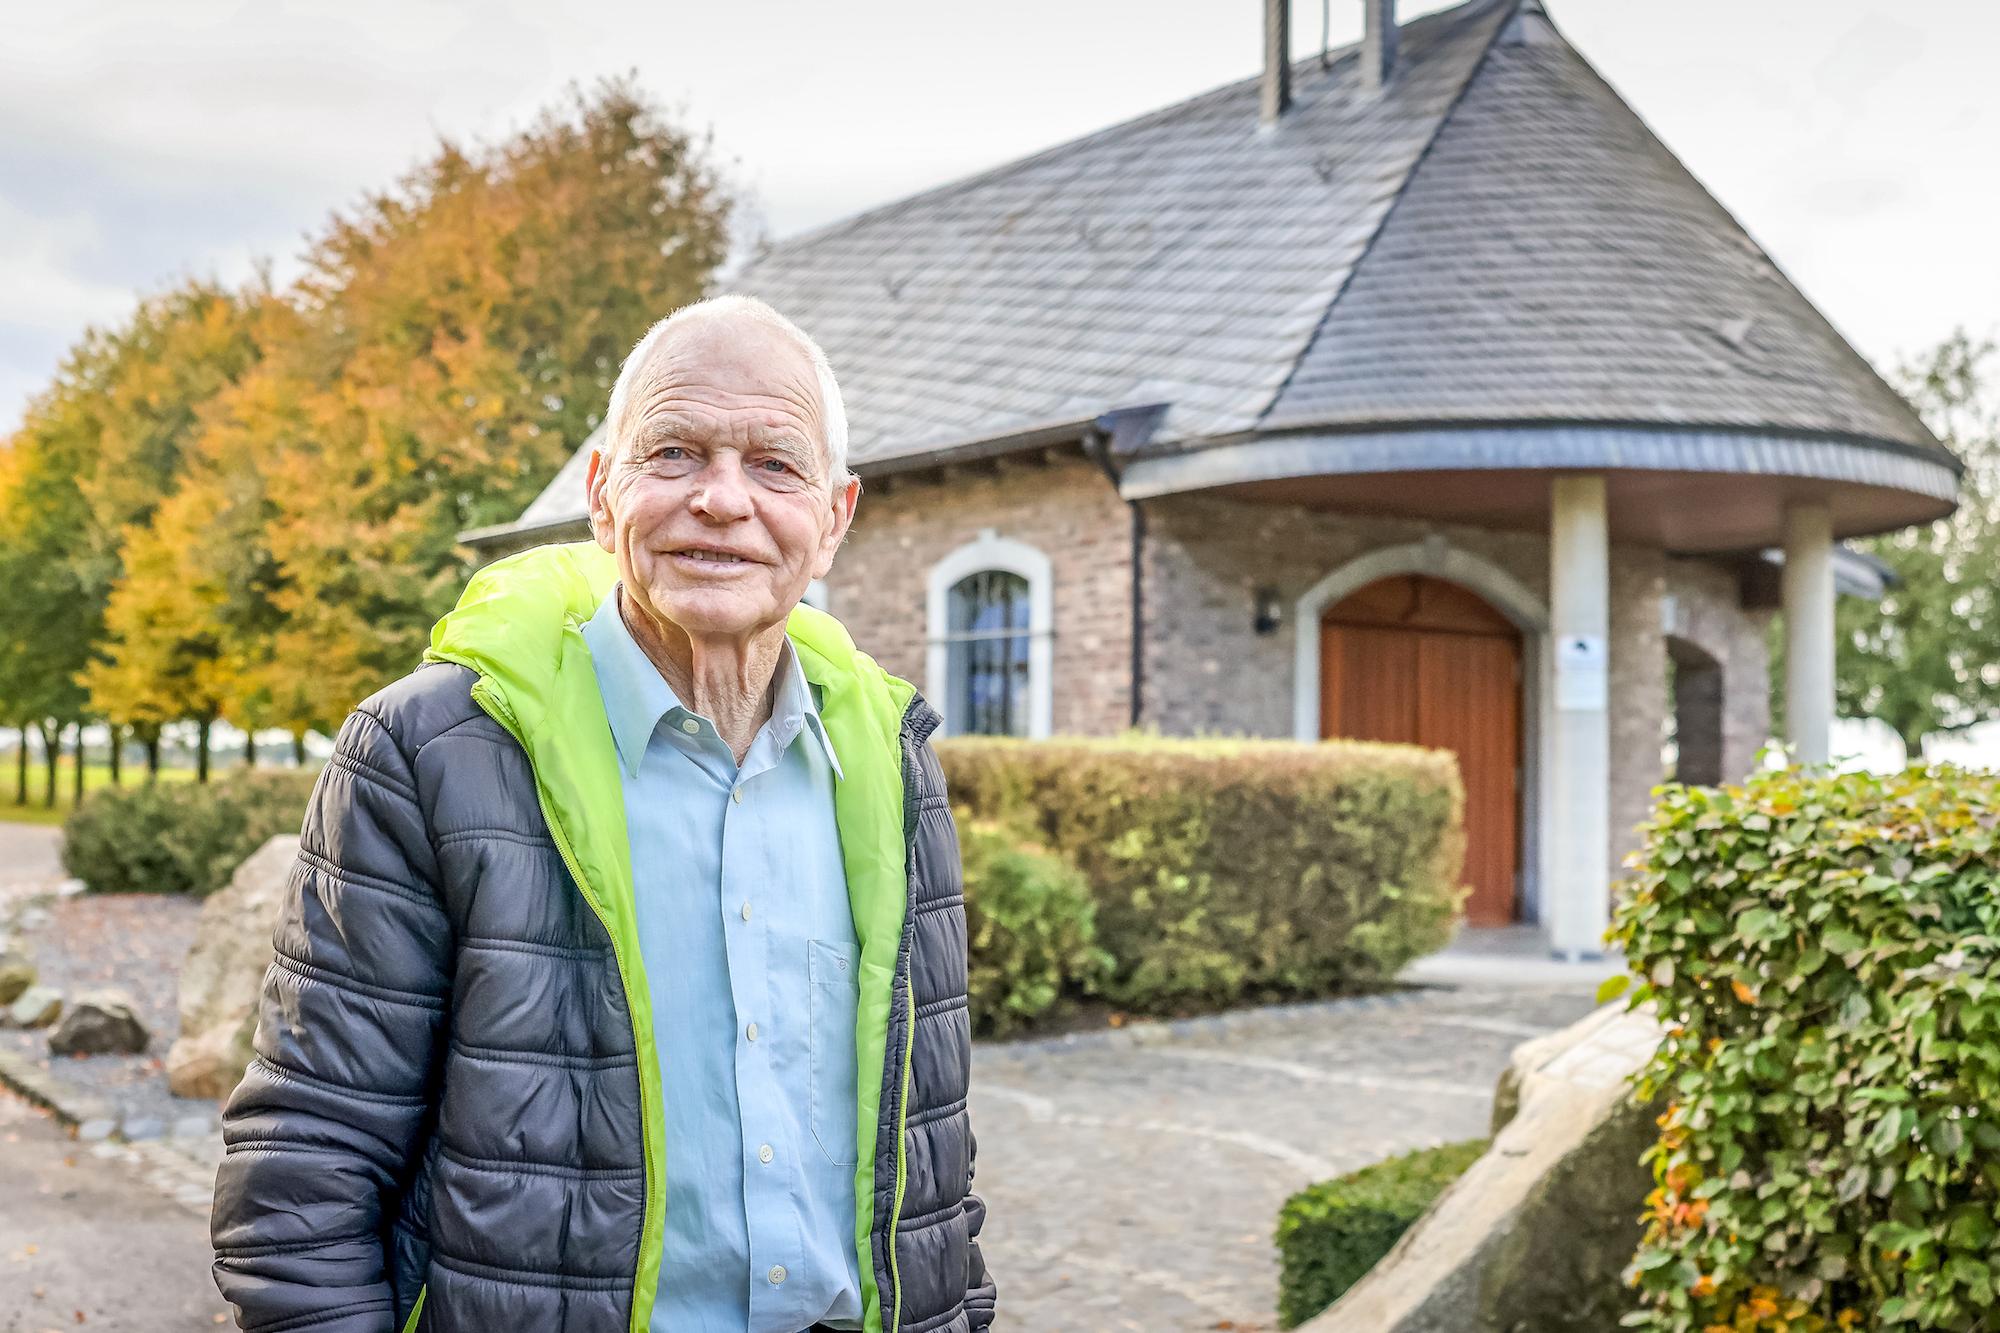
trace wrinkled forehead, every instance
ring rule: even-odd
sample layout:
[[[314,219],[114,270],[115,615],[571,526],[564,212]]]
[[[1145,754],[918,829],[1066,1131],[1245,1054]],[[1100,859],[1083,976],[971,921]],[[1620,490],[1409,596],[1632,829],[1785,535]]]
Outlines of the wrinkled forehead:
[[[806,351],[780,330],[746,317],[717,316],[690,320],[685,326],[671,326],[651,349],[640,371],[625,433],[629,438],[650,415],[675,412],[697,402],[712,410],[762,413],[774,427],[789,425],[802,430],[824,455],[826,438],[825,417],[817,375]]]

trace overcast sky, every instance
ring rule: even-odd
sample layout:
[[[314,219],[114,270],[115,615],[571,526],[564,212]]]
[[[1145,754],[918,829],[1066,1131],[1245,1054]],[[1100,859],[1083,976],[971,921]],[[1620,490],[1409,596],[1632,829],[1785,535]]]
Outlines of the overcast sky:
[[[224,0],[0,0],[0,433],[15,427],[25,403],[87,323],[119,319],[137,296],[190,273],[237,282],[268,257],[282,280],[329,211],[392,179],[445,136],[488,139],[519,127],[570,83],[630,69],[691,128],[709,131],[777,237],[1015,157],[1256,72],[1260,58],[1261,0],[1014,0],[997,6],[910,0],[722,0],[660,3]],[[2000,11],[1990,0],[1546,0],[1553,20],[1860,349],[1884,368],[1962,326],[2000,334],[2000,246],[1994,245],[2000,108],[1990,91]],[[1320,6],[1295,5],[1296,54],[1319,49]],[[1359,30],[1360,0],[1332,0],[1333,44]],[[1446,6],[1405,3],[1405,18]]]

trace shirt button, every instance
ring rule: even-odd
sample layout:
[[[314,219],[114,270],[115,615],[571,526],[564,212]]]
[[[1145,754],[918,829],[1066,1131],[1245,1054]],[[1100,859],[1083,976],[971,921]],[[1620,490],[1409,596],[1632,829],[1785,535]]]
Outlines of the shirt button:
[[[768,1143],[760,1146],[758,1154],[760,1162],[766,1164],[770,1164],[774,1159],[775,1154],[773,1149]]]
[[[756,1022],[752,1022],[747,1025],[746,1032],[746,1036],[749,1041],[754,1043],[758,1037],[758,1028]]]
[[[749,921],[752,916],[752,909],[750,901],[746,901],[742,904],[741,911],[741,916],[744,921]]]
[[[740,804],[742,800],[742,788],[739,786],[732,789],[731,797],[733,802]]]
[[[769,1281],[773,1286],[780,1285],[785,1281],[787,1274],[786,1270],[781,1264],[771,1267],[768,1276]]]
[[[700,722],[691,718],[683,720],[680,724],[681,729],[686,733],[691,735],[699,733],[700,728]]]

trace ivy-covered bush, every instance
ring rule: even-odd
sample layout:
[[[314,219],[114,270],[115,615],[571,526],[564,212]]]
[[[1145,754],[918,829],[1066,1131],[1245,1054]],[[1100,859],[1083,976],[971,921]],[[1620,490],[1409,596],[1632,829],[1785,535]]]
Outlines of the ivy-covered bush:
[[[1944,767],[1889,776],[1765,773],[1741,788],[1665,787],[1613,930],[1638,980],[1631,1003],[1654,1001],[1669,1031],[1639,1090],[1669,1097],[1658,1143],[1647,1154],[1656,1182],[1646,1232],[1630,1273],[1645,1305],[1624,1322],[1660,1333],[1806,1333],[1854,1329],[1971,1330],[1994,1328],[1996,1269],[2000,1263],[2000,777]]]
[[[1484,1153],[1488,1140],[1474,1140],[1415,1151],[1312,1186],[1291,1196],[1281,1210],[1275,1234],[1280,1258],[1279,1316],[1282,1328],[1292,1328],[1325,1310],[1377,1264],[1442,1191]]]
[[[1452,755],[1411,747],[1356,743],[1126,738],[1027,741],[958,737],[938,744],[952,800],[972,815],[1021,830],[1080,869],[1096,904],[1097,939],[1116,961],[1101,990],[1114,1003],[1139,1012],[1164,1013],[1265,999],[1319,995],[1384,983],[1409,960],[1443,946],[1462,897],[1462,795]]]
[[[971,1011],[975,1034],[1000,1035],[1057,1016],[1069,1000],[1092,992],[1111,967],[1111,956],[1095,944],[1095,908],[1081,875],[1065,859],[992,822],[959,817],[965,888]]]
[[[240,863],[274,834],[299,832],[316,773],[276,769],[233,772],[210,783],[174,782],[100,788],[87,794],[64,823],[62,857],[67,872],[95,892],[151,892],[205,896],[224,885]]]

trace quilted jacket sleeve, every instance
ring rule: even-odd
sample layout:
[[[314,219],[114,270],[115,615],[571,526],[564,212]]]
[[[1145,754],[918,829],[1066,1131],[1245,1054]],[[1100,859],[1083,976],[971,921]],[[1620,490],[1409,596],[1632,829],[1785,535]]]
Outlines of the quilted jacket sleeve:
[[[967,1287],[966,1306],[970,1328],[976,1331],[990,1328],[994,1320],[996,1305],[996,1285],[987,1270],[978,1241],[985,1217],[985,1207],[982,1199],[976,1194],[968,1192],[965,1202],[965,1213],[969,1221],[967,1257]],[[973,1133],[970,1139],[970,1154],[976,1169],[977,1139]]]
[[[264,981],[252,1064],[223,1112],[224,1153],[211,1218],[215,1278],[243,1328],[326,1333],[394,1333],[394,1306],[386,1258],[392,1219],[427,1125],[449,987],[450,928],[436,891],[436,866],[411,762],[369,700],[344,722],[332,758],[314,789],[274,935],[276,955]]]

